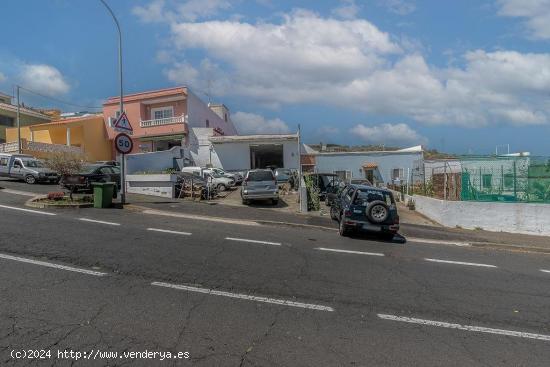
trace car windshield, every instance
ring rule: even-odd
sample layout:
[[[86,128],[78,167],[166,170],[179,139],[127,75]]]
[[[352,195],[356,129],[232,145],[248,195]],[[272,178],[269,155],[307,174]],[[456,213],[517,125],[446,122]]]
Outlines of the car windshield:
[[[273,181],[274,177],[273,178],[273,173],[270,171],[250,171],[248,175],[248,179],[251,181]]]
[[[24,166],[30,168],[44,168],[45,166],[41,161],[37,160],[24,160],[22,161]]]
[[[90,174],[94,172],[98,167],[99,166],[88,165],[83,167],[80,172],[82,174]]]
[[[354,205],[366,206],[370,203],[374,201],[382,201],[389,205],[393,203],[392,199],[391,194],[382,191],[358,189],[354,202]]]

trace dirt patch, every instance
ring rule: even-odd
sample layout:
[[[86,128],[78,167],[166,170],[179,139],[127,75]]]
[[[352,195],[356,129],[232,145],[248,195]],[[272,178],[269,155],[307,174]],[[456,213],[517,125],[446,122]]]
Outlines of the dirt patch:
[[[58,200],[53,200],[49,199],[45,196],[39,196],[31,199],[26,202],[25,205],[30,207],[37,208],[84,208],[93,206],[93,198],[89,196],[84,196],[75,198],[72,200],[68,197],[64,197]]]

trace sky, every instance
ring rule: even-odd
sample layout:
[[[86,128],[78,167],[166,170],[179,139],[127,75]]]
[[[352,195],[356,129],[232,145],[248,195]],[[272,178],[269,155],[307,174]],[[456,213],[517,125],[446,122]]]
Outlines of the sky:
[[[240,133],[294,133],[301,124],[303,140],[308,143],[377,144],[406,147],[421,144],[429,148],[454,153],[487,154],[508,151],[527,151],[539,155],[550,155],[550,0],[343,0],[321,1],[225,0],[107,0],[118,18],[123,32],[124,89],[128,93],[185,85],[205,101],[227,104]],[[4,36],[0,44],[0,91],[12,94],[15,83],[47,97],[42,97],[23,90],[22,101],[29,105],[59,107],[66,111],[95,110],[108,96],[118,95],[117,36],[113,21],[99,0],[4,0],[2,6]]]

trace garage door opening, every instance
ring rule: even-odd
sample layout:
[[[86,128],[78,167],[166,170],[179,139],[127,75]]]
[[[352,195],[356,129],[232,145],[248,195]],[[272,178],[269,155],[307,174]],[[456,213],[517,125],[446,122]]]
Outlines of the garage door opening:
[[[251,145],[250,149],[251,169],[264,169],[273,166],[277,168],[284,168],[283,148],[283,144],[268,144],[264,145]]]

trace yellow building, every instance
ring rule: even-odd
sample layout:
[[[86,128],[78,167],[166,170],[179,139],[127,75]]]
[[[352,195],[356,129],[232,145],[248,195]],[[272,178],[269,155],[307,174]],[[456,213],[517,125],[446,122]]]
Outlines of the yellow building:
[[[46,158],[49,153],[62,151],[82,153],[87,161],[111,160],[113,156],[113,151],[105,127],[103,115],[99,114],[73,118],[62,119],[43,124],[39,124],[22,127],[21,132],[22,144],[23,152],[41,158]],[[17,128],[8,128],[6,131],[6,141],[11,142],[17,142]]]

